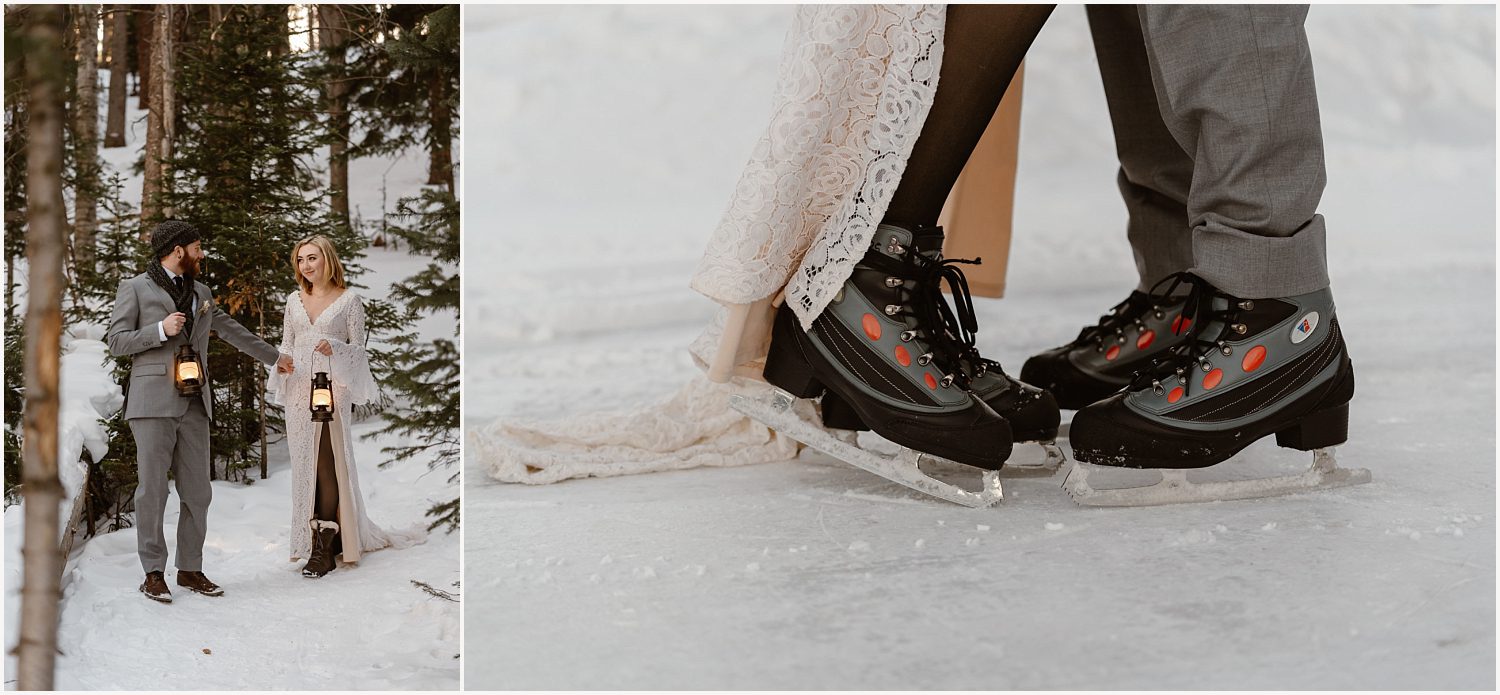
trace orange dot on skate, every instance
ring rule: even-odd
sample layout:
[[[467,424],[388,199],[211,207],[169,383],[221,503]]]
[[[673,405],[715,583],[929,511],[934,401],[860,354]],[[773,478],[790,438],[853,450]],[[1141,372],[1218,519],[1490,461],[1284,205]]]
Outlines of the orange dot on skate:
[[[1180,334],[1180,333],[1189,329],[1192,323],[1192,319],[1180,315],[1172,322],[1172,330],[1174,335]]]
[[[1137,349],[1143,350],[1150,346],[1154,340],[1155,335],[1153,330],[1144,330],[1138,338],[1136,342]]]
[[[871,314],[867,313],[863,315],[861,322],[863,330],[869,339],[873,341],[879,340],[881,336],[882,332],[881,326],[877,318]]]
[[[1174,403],[1181,399],[1184,394],[1184,389],[1179,386],[1173,388],[1169,393],[1167,398],[1168,398],[1169,403]]]
[[[1221,369],[1215,368],[1204,377],[1202,384],[1205,390],[1214,388],[1222,382],[1223,373]]]
[[[1111,361],[1115,360],[1119,356],[1120,349],[1118,345],[1114,345],[1106,350],[1105,356],[1106,360]]]
[[[910,366],[912,360],[910,354],[904,346],[898,345],[895,348],[895,356],[898,363],[903,367]]]
[[[938,384],[936,378],[930,373],[926,373],[924,376],[924,380],[927,386],[932,390],[936,390]]]
[[[1266,349],[1262,345],[1257,345],[1249,350],[1244,357],[1242,361],[1242,369],[1246,372],[1251,372],[1255,370],[1263,364],[1266,354]]]

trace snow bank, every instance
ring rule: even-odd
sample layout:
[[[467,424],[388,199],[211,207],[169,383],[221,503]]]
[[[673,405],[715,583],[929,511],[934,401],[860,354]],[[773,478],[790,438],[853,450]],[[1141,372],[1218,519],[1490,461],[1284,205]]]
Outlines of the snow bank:
[[[104,421],[113,416],[124,404],[123,393],[111,376],[112,363],[107,346],[103,341],[105,327],[95,324],[82,324],[68,328],[62,339],[58,441],[58,467],[65,494],[59,506],[59,527],[65,526],[86,479],[88,465],[81,459],[85,449],[95,461],[102,459],[108,451],[108,436]],[[9,652],[18,641],[19,621],[11,617],[19,615],[23,565],[21,558],[25,505],[25,501],[5,509],[5,552],[6,670],[8,683],[14,671],[15,657]]]

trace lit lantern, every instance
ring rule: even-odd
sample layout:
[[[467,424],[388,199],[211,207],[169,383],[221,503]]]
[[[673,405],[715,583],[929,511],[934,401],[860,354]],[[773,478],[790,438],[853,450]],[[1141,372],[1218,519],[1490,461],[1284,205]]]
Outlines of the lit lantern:
[[[175,355],[175,384],[181,397],[196,397],[200,395],[203,383],[201,363],[189,344],[182,344],[178,349]]]
[[[311,418],[313,422],[330,422],[333,418],[333,398],[331,384],[328,372],[315,372],[313,380],[310,401]]]

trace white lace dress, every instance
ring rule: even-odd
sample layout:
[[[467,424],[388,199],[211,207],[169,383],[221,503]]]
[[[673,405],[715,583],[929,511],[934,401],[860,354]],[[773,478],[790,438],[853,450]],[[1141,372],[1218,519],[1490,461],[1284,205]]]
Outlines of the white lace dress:
[[[309,407],[312,378],[317,371],[328,372],[332,381],[335,409],[333,421],[328,423],[339,489],[339,522],[342,541],[342,561],[356,563],[363,553],[390,546],[407,547],[424,539],[421,527],[393,532],[384,530],[369,520],[360,491],[350,429],[352,405],[376,402],[380,393],[370,370],[366,348],[365,310],[360,296],[347,289],[314,320],[310,319],[298,291],[287,295],[280,352],[294,358],[294,371],[291,375],[276,373],[273,365],[268,383],[268,399],[284,407],[293,483],[290,555],[293,561],[308,557],[312,549],[309,522],[314,516],[317,458],[324,423],[312,423]],[[334,354],[326,356],[313,350],[321,340],[328,340]],[[359,543],[349,542],[357,536]]]
[[[783,49],[771,122],[755,147],[690,285],[724,307],[689,349],[706,374],[689,382],[666,402],[625,414],[585,414],[562,422],[534,423],[501,420],[471,436],[471,453],[497,480],[541,484],[561,479],[781,460],[796,457],[800,445],[730,410],[726,397],[761,378],[775,306],[785,299],[807,328],[834,296],[860,260],[895,191],[934,99],[942,56],[946,5],[808,5],[799,7]]]

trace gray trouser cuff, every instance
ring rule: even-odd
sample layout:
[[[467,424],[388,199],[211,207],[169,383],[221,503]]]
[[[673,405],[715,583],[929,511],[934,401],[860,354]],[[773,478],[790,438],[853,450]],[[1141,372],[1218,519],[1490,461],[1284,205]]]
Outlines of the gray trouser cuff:
[[[1326,241],[1324,221],[1322,215],[1314,215],[1313,219],[1289,237],[1259,236],[1230,228],[1211,221],[1193,231],[1194,272],[1222,291],[1243,298],[1288,297],[1316,291],[1330,286],[1326,264]]]

